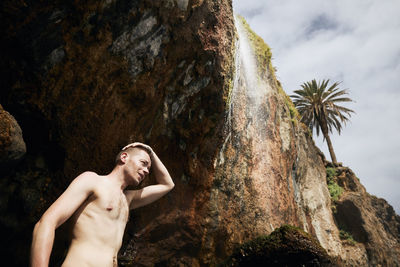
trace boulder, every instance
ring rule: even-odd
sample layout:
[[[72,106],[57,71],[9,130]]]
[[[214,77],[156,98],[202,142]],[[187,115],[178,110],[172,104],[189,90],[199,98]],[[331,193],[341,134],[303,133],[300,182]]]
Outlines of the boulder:
[[[222,266],[335,266],[334,261],[330,258],[325,250],[321,246],[317,240],[309,234],[299,228],[288,225],[285,225],[275,230],[269,236],[260,236],[253,240],[247,242],[235,249],[233,253]]]
[[[11,165],[15,165],[26,153],[26,145],[23,139],[22,131],[19,125],[15,119],[11,114],[4,110],[0,104],[0,169],[0,173],[6,171]]]

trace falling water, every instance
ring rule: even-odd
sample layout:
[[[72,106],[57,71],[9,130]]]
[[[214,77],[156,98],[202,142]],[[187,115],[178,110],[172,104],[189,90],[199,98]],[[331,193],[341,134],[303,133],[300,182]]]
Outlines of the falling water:
[[[265,104],[267,100],[267,96],[272,90],[269,84],[264,81],[263,77],[260,77],[254,49],[248,37],[248,31],[246,30],[240,17],[235,16],[234,21],[238,35],[238,39],[236,43],[235,56],[235,72],[233,82],[233,87],[230,93],[230,100],[226,123],[226,137],[215,164],[221,165],[225,162],[224,151],[229,140],[237,147],[245,146],[251,140],[259,140],[264,138],[267,131],[266,126],[268,110]]]
[[[254,50],[251,45],[247,35],[247,32],[244,28],[241,19],[235,16],[235,24],[239,38],[238,44],[238,48],[237,52],[241,65],[239,62],[239,67],[236,71],[236,75],[235,79],[239,80],[239,77],[241,77],[243,81],[244,85],[242,86],[247,88],[247,95],[253,104],[260,105],[265,96],[265,91],[261,89],[262,85],[260,84],[260,80],[258,74],[258,69],[256,59],[254,54]],[[244,75],[240,75],[242,71]],[[238,86],[239,82],[235,85]]]
[[[271,93],[272,89],[270,85],[266,83],[264,77],[260,77],[259,70],[254,52],[254,49],[248,37],[248,32],[245,28],[241,19],[236,15],[234,19],[238,35],[238,39],[236,43],[235,64],[235,73],[233,81],[233,86],[230,97],[230,101],[227,119],[227,134],[222,151],[229,140],[235,139],[235,132],[243,134],[242,130],[244,130],[247,138],[259,137],[262,139],[266,132],[266,125],[268,113],[266,102],[268,97]],[[242,123],[247,120],[246,127],[243,129],[239,129]],[[254,131],[255,135],[250,134]],[[218,163],[223,163],[223,157],[222,161]]]

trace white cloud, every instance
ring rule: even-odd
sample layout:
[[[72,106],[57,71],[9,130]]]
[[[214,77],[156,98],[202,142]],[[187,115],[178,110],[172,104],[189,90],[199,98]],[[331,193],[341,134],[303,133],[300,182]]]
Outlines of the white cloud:
[[[398,14],[400,7],[400,0],[355,0],[351,1],[341,0],[328,1],[308,0],[297,1],[293,0],[282,1],[234,0],[234,11],[244,16],[254,31],[260,35],[273,50],[273,63],[277,68],[277,75],[289,95],[304,82],[313,79],[330,79],[334,81],[343,81],[340,88],[349,90],[349,97],[357,102],[347,106],[358,112],[352,116],[351,121],[344,129],[341,136],[332,135],[333,143],[339,161],[352,168],[370,193],[386,199],[400,214],[400,140],[400,74],[400,20]],[[329,159],[329,154],[321,137],[315,141]]]

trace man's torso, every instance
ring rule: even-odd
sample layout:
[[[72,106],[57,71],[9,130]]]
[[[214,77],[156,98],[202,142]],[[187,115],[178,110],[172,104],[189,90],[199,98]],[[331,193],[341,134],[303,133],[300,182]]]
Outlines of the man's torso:
[[[71,219],[72,223],[72,241],[65,260],[62,267],[76,266],[117,266],[117,254],[122,243],[122,239],[129,213],[129,204],[124,193],[111,182],[102,176],[98,176],[98,181],[94,186],[93,192],[74,214]]]

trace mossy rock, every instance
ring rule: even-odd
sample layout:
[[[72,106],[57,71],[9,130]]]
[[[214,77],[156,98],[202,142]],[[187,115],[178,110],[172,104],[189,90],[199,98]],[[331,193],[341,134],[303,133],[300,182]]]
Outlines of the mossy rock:
[[[235,249],[233,253],[221,266],[334,266],[331,259],[316,239],[299,228],[289,225],[285,225],[277,229],[267,236],[261,236],[246,243]]]

